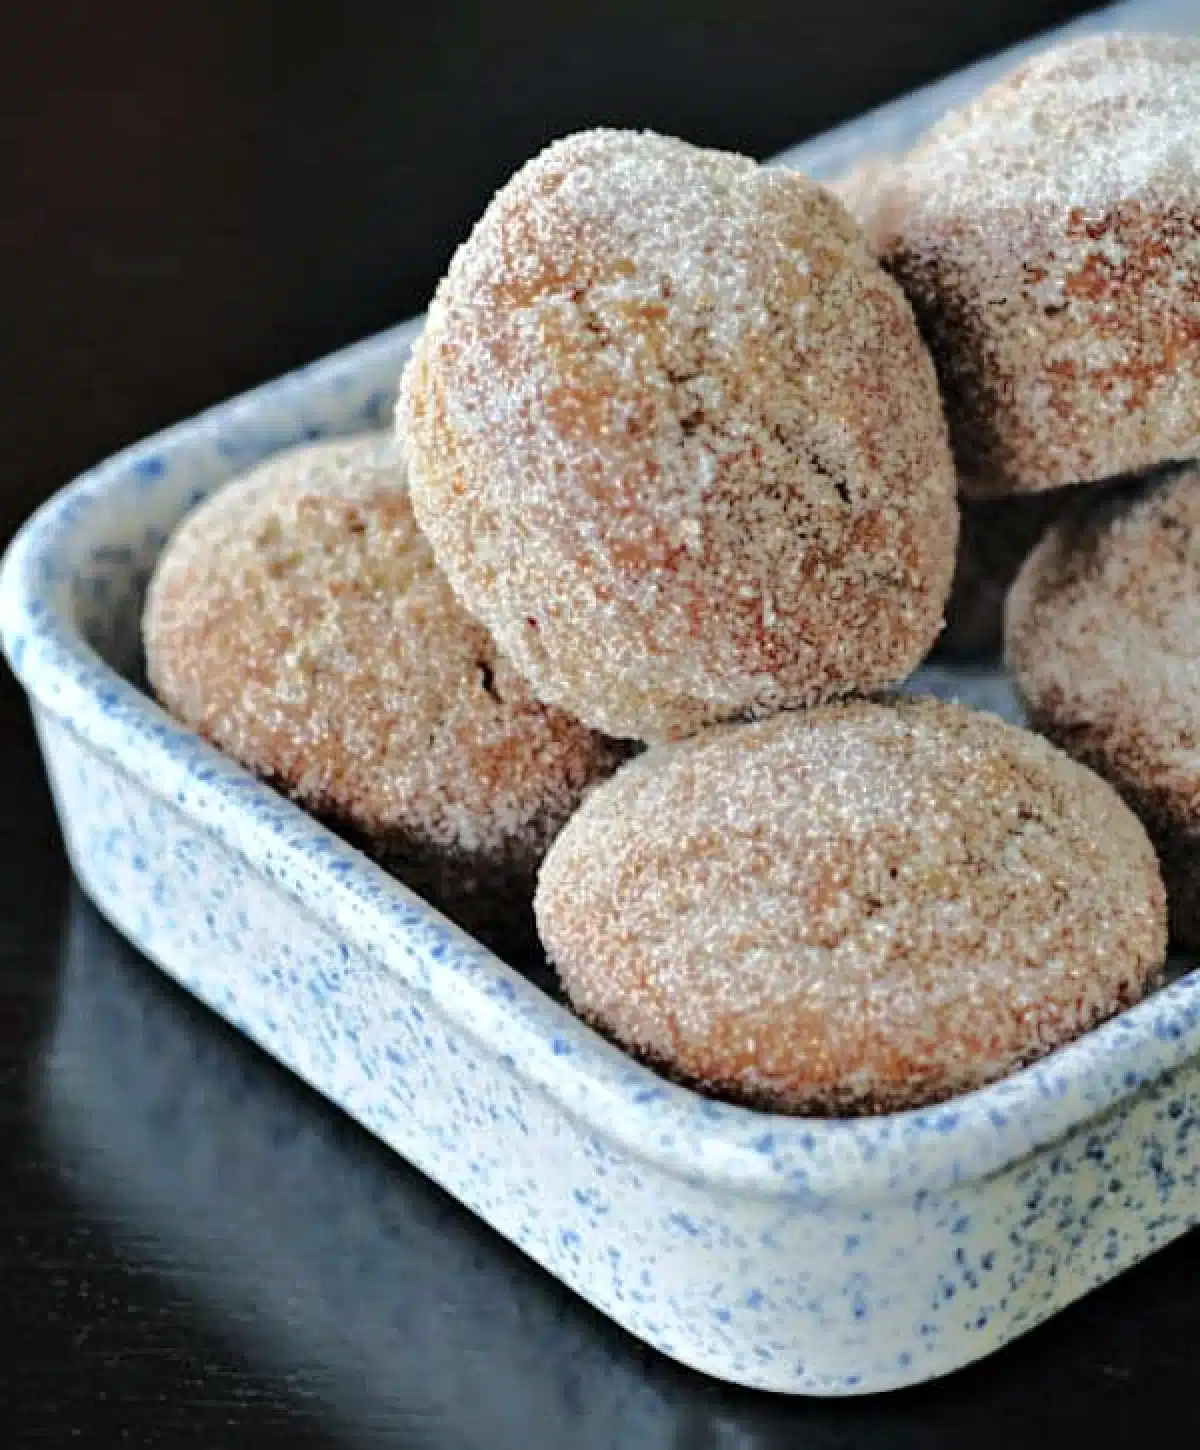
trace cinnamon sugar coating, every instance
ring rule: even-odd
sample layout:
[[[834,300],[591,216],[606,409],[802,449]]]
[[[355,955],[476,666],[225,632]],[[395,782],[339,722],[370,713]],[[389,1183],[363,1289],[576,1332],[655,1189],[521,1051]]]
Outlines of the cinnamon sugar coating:
[[[1097,508],[1075,510],[1049,531],[1019,574],[1007,606],[1006,647],[1009,663],[1036,727],[1110,780],[1144,821],[1160,854],[1170,900],[1172,935],[1181,947],[1200,949],[1200,469],[1191,466],[1163,482],[1118,493]]]
[[[530,908],[536,865],[590,783],[612,770],[625,751],[558,710],[539,704],[484,631],[457,603],[414,521],[403,469],[389,437],[371,435],[308,446],[277,455],[221,490],[186,519],[166,546],[150,588],[143,623],[149,678],[160,700],[178,718],[346,835],[457,921],[502,950],[523,950],[534,940]]]
[[[556,143],[520,170],[493,200],[441,283],[402,385],[398,421],[408,443],[415,511],[459,597],[490,629],[538,694],[604,731],[649,740],[683,736],[719,719],[758,715],[900,680],[924,657],[938,630],[953,567],[957,517],[952,466],[933,368],[902,294],[868,254],[862,234],[836,199],[801,175],[651,134],[594,130]]]
[[[874,202],[868,228],[877,253],[906,290],[938,365],[959,471],[979,496],[1031,491],[1112,477],[1200,454],[1200,40],[1157,35],[1108,35],[1075,41],[1028,61],[969,105],[941,120],[894,170]]]
[[[1153,852],[1141,826],[1108,785],[1040,738],[984,714],[929,699],[823,707],[749,725],[716,727],[685,742],[652,749],[593,792],[557,839],[542,866],[535,905],[540,932],[575,1010],[623,1046],[675,1076],[735,1100],[792,1113],[874,1113],[931,1103],[993,1081],[1065,1043],[1140,998],[1162,967],[1166,943],[1164,894]]]

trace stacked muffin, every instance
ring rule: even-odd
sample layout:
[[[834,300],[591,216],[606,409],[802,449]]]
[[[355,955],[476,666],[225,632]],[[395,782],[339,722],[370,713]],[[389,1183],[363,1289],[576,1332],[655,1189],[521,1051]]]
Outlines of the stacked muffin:
[[[1200,453],[1200,323],[1197,143],[1200,139],[1200,42],[1161,35],[1105,35],[1038,55],[939,124],[900,160],[878,159],[835,184],[860,219],[879,258],[907,290],[937,364],[959,469],[964,534],[942,647],[960,656],[986,651],[1000,644],[1004,598],[1021,564],[1050,523],[1073,508],[1098,502],[1096,490]]]
[[[149,676],[167,707],[356,839],[405,879],[503,950],[528,941],[532,919],[576,1011],[666,1074],[736,1100],[789,1112],[873,1113],[928,1103],[996,1080],[1140,998],[1161,971],[1166,943],[1164,887],[1146,831],[1113,788],[1040,737],[952,705],[889,696],[938,639],[948,599],[965,611],[988,589],[992,556],[1011,575],[1043,529],[1097,482],[1200,451],[1197,168],[1170,147],[1200,88],[1200,51],[1182,42],[1109,38],[1043,58],[938,127],[909,157],[854,179],[853,209],[801,175],[649,134],[589,131],[550,146],[502,188],[452,262],[401,384],[396,446],[374,439],[285,455],[205,504],[168,546],[146,608]],[[1108,777],[1151,825],[1175,880],[1179,739],[1195,696],[1129,640],[1128,608],[1137,609],[1142,641],[1187,654],[1188,472],[1149,502],[1109,489],[1103,522],[1054,525],[1013,594],[1013,657],[1039,726]],[[1068,687],[1085,643],[1110,674],[1093,690]],[[969,553],[958,546],[960,491],[987,522]],[[1154,677],[1153,744],[1139,725],[1139,690]]]
[[[935,356],[949,416],[963,497],[963,539],[944,639],[958,653],[998,644],[1003,628],[1008,663],[1036,727],[1108,778],[1147,824],[1165,869],[1174,939],[1190,950],[1200,942],[1200,642],[1200,478],[1190,463],[1200,448],[1200,42],[1163,36],[1108,35],[1038,56],[936,127],[907,156],[844,183],[881,259],[906,288]]]

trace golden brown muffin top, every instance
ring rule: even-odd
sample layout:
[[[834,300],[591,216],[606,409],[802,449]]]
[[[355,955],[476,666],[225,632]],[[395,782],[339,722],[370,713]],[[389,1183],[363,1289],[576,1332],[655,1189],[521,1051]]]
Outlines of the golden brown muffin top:
[[[1098,507],[1075,509],[1047,532],[1024,566],[1009,596],[1006,618],[1006,651],[1015,679],[1034,716],[1074,752],[1091,759],[1162,822],[1200,831],[1200,469],[1189,467],[1159,483],[1119,491]]]
[[[901,292],[869,256],[861,232],[835,198],[799,174],[652,134],[595,130],[560,140],[520,170],[497,195],[449,268],[403,382],[399,418],[408,439],[416,512],[455,588],[543,697],[612,732],[650,739],[686,734],[715,719],[761,713],[903,678],[935,637],[952,569],[957,522],[952,469],[933,369]]]
[[[1154,855],[1140,823],[1103,781],[1035,735],[955,705],[922,699],[828,707],[750,725],[715,728],[689,741],[649,751],[591,794],[543,862],[535,905],[541,935],[575,1009],[626,1046],[678,1075],[725,1095],[791,1112],[876,1112],[933,1102],[999,1078],[1086,1030],[1141,996],[1165,955],[1165,898]]]
[[[149,591],[144,623],[149,678],[166,707],[230,754],[317,812],[357,831],[380,852],[415,841],[478,856],[495,855],[533,865],[588,783],[617,763],[619,749],[561,712],[539,704],[484,630],[458,604],[414,520],[403,468],[390,438],[372,435],[297,448],[278,455],[222,489],[185,519],[166,547]]]

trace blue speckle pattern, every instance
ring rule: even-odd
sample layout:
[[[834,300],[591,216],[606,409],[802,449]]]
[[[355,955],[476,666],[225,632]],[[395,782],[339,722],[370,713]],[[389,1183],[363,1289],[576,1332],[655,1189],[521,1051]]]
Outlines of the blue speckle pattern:
[[[0,617],[8,659],[30,695],[73,867],[102,912],[165,971],[630,1332],[684,1363],[731,1381],[783,1392],[849,1396],[935,1378],[992,1351],[1200,1221],[1200,974],[1183,970],[1150,1000],[1030,1069],[943,1107],[857,1122],[790,1120],[705,1100],[629,1060],[347,845],[160,712],[139,687],[138,615],[149,570],[168,532],[195,501],[272,451],[307,437],[385,424],[400,368],[420,323],[412,323],[239,399],[114,458],[49,502],[12,545],[0,585]],[[1011,713],[1014,703],[997,676],[926,675],[920,685]]]

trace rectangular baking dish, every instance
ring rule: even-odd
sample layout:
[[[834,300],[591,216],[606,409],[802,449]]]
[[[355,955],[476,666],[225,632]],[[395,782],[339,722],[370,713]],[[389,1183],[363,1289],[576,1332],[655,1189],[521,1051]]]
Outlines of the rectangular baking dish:
[[[170,529],[203,495],[274,450],[306,438],[387,424],[397,376],[421,321],[415,320],[140,443],[82,477],[43,507],[8,549],[0,585],[0,622],[9,662],[29,695],[70,859],[81,884],[107,918],[166,972],[628,1331],[683,1363],[733,1382],[784,1392],[839,1396],[884,1390],[937,1377],[992,1352],[1200,1220],[1200,973],[1186,971],[1140,1006],[1010,1079],[931,1110],[855,1122],[788,1119],[721,1104],[667,1083],[605,1043],[553,1000],[295,807],[163,714],[139,686],[138,617],[149,570]],[[933,117],[1013,62],[1009,54],[781,157],[825,176],[863,153],[900,148]],[[1200,2],[1121,5],[1074,26],[1200,29]],[[914,686],[1007,708],[998,677],[926,671]]]

